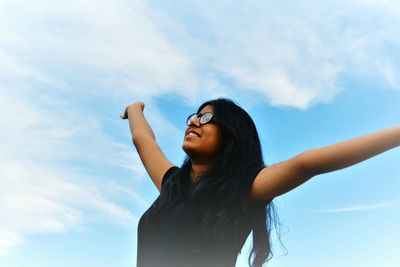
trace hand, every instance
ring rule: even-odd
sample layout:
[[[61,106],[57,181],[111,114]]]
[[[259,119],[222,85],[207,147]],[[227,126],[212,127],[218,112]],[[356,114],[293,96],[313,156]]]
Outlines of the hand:
[[[122,114],[120,114],[121,119],[128,119],[128,109],[136,108],[140,108],[141,111],[143,111],[145,106],[146,105],[142,102],[136,102],[134,103],[133,103],[127,106]]]

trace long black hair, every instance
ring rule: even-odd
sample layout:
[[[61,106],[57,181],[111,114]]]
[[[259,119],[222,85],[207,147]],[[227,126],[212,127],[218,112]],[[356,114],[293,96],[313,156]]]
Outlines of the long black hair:
[[[198,114],[206,105],[212,105],[215,121],[221,130],[221,141],[219,153],[211,169],[190,185],[190,179],[191,161],[187,156],[180,170],[172,177],[173,181],[162,189],[157,208],[160,213],[167,212],[184,199],[188,197],[187,192],[188,185],[191,189],[189,200],[196,214],[200,214],[199,219],[202,229],[202,234],[205,240],[212,240],[214,244],[218,244],[222,246],[243,244],[245,240],[238,240],[238,234],[244,224],[252,232],[253,240],[253,246],[248,258],[249,266],[258,267],[272,257],[270,235],[271,229],[275,221],[275,213],[272,200],[261,203],[252,203],[249,197],[251,186],[255,177],[261,169],[265,167],[263,160],[260,140],[254,122],[245,110],[231,100],[222,98],[203,103],[198,110]],[[247,207],[242,205],[247,202]]]

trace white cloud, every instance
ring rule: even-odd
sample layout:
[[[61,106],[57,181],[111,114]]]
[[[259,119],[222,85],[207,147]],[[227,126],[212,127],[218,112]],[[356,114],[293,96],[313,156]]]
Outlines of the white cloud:
[[[89,223],[95,220],[108,221],[125,226],[132,226],[136,216],[127,208],[113,201],[108,193],[99,186],[89,182],[91,177],[85,177],[79,172],[70,171],[64,166],[57,168],[48,164],[38,164],[34,159],[29,162],[21,160],[12,160],[2,157],[0,167],[2,173],[0,195],[0,212],[2,219],[0,223],[0,232],[5,234],[0,235],[0,254],[10,253],[14,247],[21,244],[27,235],[45,232],[65,232],[73,230],[85,223]]]
[[[23,238],[17,233],[13,231],[5,229],[0,228],[0,237],[1,235],[0,242],[0,255],[3,255],[11,253],[12,249],[13,249],[17,246],[22,244],[23,242]]]
[[[9,253],[17,246],[22,244],[28,235],[44,232],[61,232],[70,231],[83,224],[98,220],[109,221],[126,226],[133,226],[137,216],[127,206],[143,207],[149,203],[136,191],[125,184],[139,183],[145,176],[140,160],[131,147],[118,142],[103,128],[115,126],[117,121],[125,125],[116,114],[114,119],[101,109],[97,110],[86,106],[85,99],[100,95],[115,96],[128,95],[146,99],[168,90],[180,83],[187,83],[184,90],[190,89],[191,75],[187,70],[190,64],[171,47],[157,30],[157,25],[153,25],[150,12],[142,2],[120,2],[98,1],[95,6],[89,1],[62,2],[42,1],[2,1],[0,5],[0,24],[9,26],[0,28],[0,86],[2,111],[0,115],[0,146],[2,150],[0,157],[0,214],[3,219],[0,223],[0,254]],[[161,117],[158,124],[166,134],[177,130]],[[114,177],[118,173],[135,180],[124,180]],[[110,92],[109,87],[118,89]]]
[[[193,94],[194,79],[191,70],[191,63],[172,46],[158,29],[158,25],[151,20],[154,15],[142,1],[121,1],[117,3],[110,1],[102,0],[94,2],[90,1],[43,1],[5,1],[0,11],[0,24],[10,26],[0,31],[1,51],[18,59],[21,65],[17,69],[39,69],[47,75],[74,84],[84,83],[98,88],[79,88],[83,93],[110,94],[110,88],[116,88],[113,93],[117,95],[133,95],[139,99],[147,99],[165,92],[177,91],[183,94]],[[78,90],[70,85],[69,90]]]
[[[398,59],[393,54],[393,48],[399,45],[400,16],[397,1],[337,1],[326,3],[314,1],[285,4],[281,3],[241,1],[233,3],[229,1],[218,2],[206,1],[200,5],[194,1],[158,3],[142,1],[95,1],[54,1],[44,0],[34,2],[21,0],[17,1],[3,1],[0,10],[0,23],[7,26],[0,30],[0,51],[16,60],[19,65],[11,66],[18,71],[33,70],[49,80],[58,81],[60,87],[69,84],[68,90],[75,90],[83,94],[101,94],[149,101],[154,97],[173,92],[184,97],[193,105],[208,96],[226,95],[230,96],[234,93],[229,86],[260,94],[273,105],[291,106],[304,109],[311,105],[331,100],[341,89],[338,80],[342,74],[356,74],[379,78],[393,88],[400,88]]]
[[[386,208],[394,206],[388,203],[378,203],[376,204],[365,205],[353,206],[339,208],[325,209],[312,210],[308,212],[315,213],[337,213],[348,212],[367,211],[381,209]]]
[[[378,79],[396,89],[400,88],[398,76],[399,70],[398,57],[393,53],[400,42],[400,15],[392,9],[397,5],[394,1],[336,1],[327,3],[319,1],[293,2],[235,1],[208,1],[198,4],[194,1],[185,1],[185,4],[179,4],[175,1],[169,1],[160,10],[182,27],[179,37],[174,40],[180,47],[184,47],[192,61],[197,63],[217,80],[222,78],[244,90],[258,92],[273,105],[295,107],[304,109],[313,104],[329,101],[342,89],[339,80],[342,75],[358,75]],[[230,88],[224,88],[227,93]]]
[[[137,216],[123,203],[125,199],[132,202],[131,206],[142,207],[147,202],[138,193],[122,185],[122,180],[112,176],[113,171],[120,174],[126,170],[126,177],[136,178],[136,184],[144,177],[144,171],[137,156],[129,146],[117,142],[102,131],[100,121],[93,114],[87,113],[84,107],[77,108],[75,104],[56,96],[35,94],[29,83],[30,75],[19,72],[18,82],[0,88],[2,95],[0,102],[2,109],[0,113],[0,146],[2,150],[0,157],[0,215],[2,219],[0,223],[0,254],[11,253],[13,248],[23,243],[27,235],[44,232],[63,232],[70,231],[83,224],[95,220],[108,221],[125,226],[132,226]],[[104,168],[108,168],[110,175],[101,173]]]

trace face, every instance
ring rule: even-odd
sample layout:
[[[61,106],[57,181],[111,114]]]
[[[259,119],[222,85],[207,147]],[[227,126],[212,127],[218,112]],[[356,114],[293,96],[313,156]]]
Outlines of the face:
[[[192,120],[192,124],[188,126],[186,130],[182,147],[189,157],[203,157],[206,159],[210,159],[210,157],[215,156],[218,152],[221,136],[220,127],[216,124],[212,122],[205,124],[201,125],[198,118]],[[207,105],[199,112],[202,114],[206,112],[213,112],[213,108],[211,105]]]

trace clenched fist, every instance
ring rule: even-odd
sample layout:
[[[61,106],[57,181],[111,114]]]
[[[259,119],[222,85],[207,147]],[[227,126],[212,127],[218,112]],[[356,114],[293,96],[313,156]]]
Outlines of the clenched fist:
[[[121,119],[128,119],[128,111],[131,110],[136,109],[140,109],[140,111],[143,111],[145,106],[146,105],[142,102],[137,102],[133,103],[127,106],[122,114],[120,115]]]

